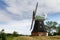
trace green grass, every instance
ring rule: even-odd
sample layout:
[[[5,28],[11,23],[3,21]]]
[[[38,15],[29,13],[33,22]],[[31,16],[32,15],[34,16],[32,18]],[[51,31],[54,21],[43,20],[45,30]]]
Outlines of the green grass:
[[[14,38],[10,37],[6,37],[6,40],[12,40]]]
[[[60,40],[60,36],[20,36],[18,37],[6,37],[7,40]],[[0,39],[1,40],[1,37]]]
[[[7,35],[6,40],[12,40],[14,38],[9,36],[8,36]],[[0,38],[0,40],[2,40],[2,38]]]
[[[0,39],[1,40],[1,37]]]

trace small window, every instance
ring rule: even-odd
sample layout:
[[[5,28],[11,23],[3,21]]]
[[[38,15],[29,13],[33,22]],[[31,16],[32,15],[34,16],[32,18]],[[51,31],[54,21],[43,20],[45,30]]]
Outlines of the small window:
[[[39,27],[42,28],[42,26]]]
[[[41,25],[41,22],[40,23]]]

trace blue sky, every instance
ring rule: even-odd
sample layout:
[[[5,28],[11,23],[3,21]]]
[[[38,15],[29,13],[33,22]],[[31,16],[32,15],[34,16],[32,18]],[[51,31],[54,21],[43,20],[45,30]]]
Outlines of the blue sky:
[[[60,24],[59,20],[60,22],[60,18],[58,17],[60,17],[60,13],[58,12],[59,13],[49,14],[48,14],[47,18],[52,21],[55,21],[59,23]]]
[[[35,8],[37,1],[39,6],[38,7],[38,8],[36,16],[37,15],[44,15],[41,13],[44,13],[46,18],[48,19],[44,21],[55,21],[59,23],[60,25],[60,0],[0,0],[0,30],[3,29],[5,29],[5,32],[8,33],[13,33],[11,32],[16,31],[21,34],[26,34],[30,35],[31,33],[30,29],[32,16],[32,13]]]

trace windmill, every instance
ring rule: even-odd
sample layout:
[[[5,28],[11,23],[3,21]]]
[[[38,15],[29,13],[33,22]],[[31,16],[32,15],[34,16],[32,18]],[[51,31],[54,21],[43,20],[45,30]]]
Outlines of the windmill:
[[[35,10],[33,12],[32,19],[31,30],[33,26],[33,21],[35,21],[33,31],[32,29],[31,35],[34,36],[40,36],[38,35],[42,36],[46,36],[46,32],[47,33],[44,26],[44,22],[45,18],[41,16],[36,16],[36,14],[38,6],[38,2],[37,2]],[[43,12],[43,16],[46,16],[44,14]]]

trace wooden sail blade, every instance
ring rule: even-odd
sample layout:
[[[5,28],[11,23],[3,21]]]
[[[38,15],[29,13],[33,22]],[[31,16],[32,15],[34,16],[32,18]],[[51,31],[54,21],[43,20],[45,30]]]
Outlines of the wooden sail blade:
[[[34,18],[35,20],[34,15],[35,15],[34,12],[33,10],[32,21],[30,30],[32,29]]]
[[[36,11],[37,13],[38,2],[37,2],[35,10],[33,11],[32,20],[30,31],[32,29],[34,18],[35,20]]]
[[[30,30],[31,30],[33,25],[33,20],[31,26]]]
[[[37,1],[36,7],[34,13],[35,11],[35,16],[37,11],[38,6],[38,2]]]

